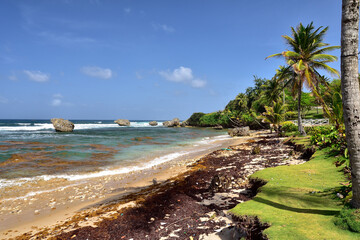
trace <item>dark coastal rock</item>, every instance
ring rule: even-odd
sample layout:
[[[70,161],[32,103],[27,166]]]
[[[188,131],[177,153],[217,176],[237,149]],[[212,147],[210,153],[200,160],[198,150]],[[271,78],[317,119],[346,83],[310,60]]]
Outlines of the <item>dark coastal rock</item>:
[[[163,122],[163,126],[170,127],[179,127],[180,125],[180,120],[177,118],[172,119],[174,120],[168,121]]]
[[[74,128],[75,127],[73,123],[68,120],[67,120],[60,118],[52,118],[51,121],[54,127],[57,132],[72,132]]]
[[[231,137],[238,136],[249,136],[250,134],[250,129],[247,125],[246,127],[242,127],[230,129],[229,128],[228,133]]]
[[[125,119],[118,119],[113,122],[117,123],[119,126],[130,126],[130,121]]]
[[[156,121],[153,121],[149,122],[149,125],[152,126],[157,126],[158,124],[158,122]]]

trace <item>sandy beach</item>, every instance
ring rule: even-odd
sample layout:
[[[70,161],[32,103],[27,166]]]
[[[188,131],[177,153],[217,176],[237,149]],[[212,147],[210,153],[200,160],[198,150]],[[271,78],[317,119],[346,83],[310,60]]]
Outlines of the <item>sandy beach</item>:
[[[0,239],[7,239],[19,236],[25,233],[32,233],[40,232],[44,229],[55,227],[64,224],[77,215],[81,215],[89,211],[94,212],[94,209],[100,209],[112,202],[123,203],[125,207],[133,204],[129,199],[137,197],[131,196],[152,185],[155,178],[159,184],[189,170],[189,166],[205,155],[215,150],[243,142],[246,138],[234,138],[215,142],[204,150],[195,152],[155,166],[151,168],[118,175],[105,176],[69,182],[63,179],[51,179],[43,182],[39,181],[35,183],[30,182],[20,186],[11,186],[4,191],[1,196],[0,209]],[[106,213],[91,221],[96,222],[107,216],[111,215],[111,213]],[[20,191],[24,191],[24,189],[30,192],[22,192],[23,197],[19,198],[15,195]],[[84,225],[92,224],[87,221],[81,224]]]
[[[209,149],[200,155],[187,157],[162,164],[145,171],[131,173],[124,176],[113,176],[96,179],[92,179],[91,183],[81,183],[75,186],[69,186],[50,193],[43,193],[28,199],[22,199],[22,205],[15,201],[7,207],[16,206],[8,215],[2,215],[4,224],[0,235],[1,239],[41,239],[45,238],[62,239],[87,239],[80,234],[74,233],[86,228],[101,232],[108,228],[101,227],[123,217],[126,227],[116,230],[121,232],[121,239],[171,239],[172,233],[171,228],[164,228],[171,221],[177,222],[171,216],[172,209],[164,208],[164,203],[168,208],[172,203],[166,202],[158,203],[165,200],[160,196],[174,196],[179,193],[188,200],[175,199],[175,204],[185,204],[182,217],[192,219],[203,219],[210,226],[198,226],[194,232],[193,239],[205,239],[206,234],[218,234],[221,229],[235,224],[231,217],[226,215],[226,211],[240,202],[247,200],[251,197],[247,192],[248,185],[247,176],[260,169],[277,165],[302,163],[289,155],[293,148],[281,144],[279,139],[267,136],[265,132],[255,132],[249,137],[241,137],[222,142],[222,146],[215,149]],[[218,193],[209,187],[215,175],[219,175],[226,174],[232,177],[233,186],[230,191],[222,191]],[[133,229],[135,218],[144,224],[149,226],[145,229]],[[260,156],[254,157],[251,153],[253,146],[261,146]],[[163,213],[162,219],[156,217],[154,206],[170,213]],[[149,208],[153,209],[149,212],[145,209],[140,211],[147,213],[145,217],[134,209]],[[103,239],[96,233],[89,235],[90,239]],[[198,177],[203,179],[192,180],[193,184],[187,185],[188,178]],[[200,212],[195,216],[186,216],[193,211]],[[213,216],[217,216],[211,224],[209,219]],[[179,218],[182,214],[175,214],[174,218]],[[156,178],[156,185],[152,182]],[[21,210],[19,214],[15,212]],[[183,236],[188,236],[189,232]]]

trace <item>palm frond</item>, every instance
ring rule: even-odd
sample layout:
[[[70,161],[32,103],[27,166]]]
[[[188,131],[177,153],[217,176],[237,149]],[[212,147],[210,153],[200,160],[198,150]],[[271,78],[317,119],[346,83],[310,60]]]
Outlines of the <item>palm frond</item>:
[[[327,54],[315,54],[310,57],[310,60],[316,60],[329,62],[333,62],[338,60],[339,59],[335,56]]]
[[[314,62],[313,65],[315,68],[319,68],[324,70],[328,72],[332,75],[339,77],[340,77],[340,75],[339,71],[321,62]]]
[[[278,54],[273,54],[265,58],[265,60],[269,58],[276,57],[280,57],[284,55],[281,53],[276,53]]]

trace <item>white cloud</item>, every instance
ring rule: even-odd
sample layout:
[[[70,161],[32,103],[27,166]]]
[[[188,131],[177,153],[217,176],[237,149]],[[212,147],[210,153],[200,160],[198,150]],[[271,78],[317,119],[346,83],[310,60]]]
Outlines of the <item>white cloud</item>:
[[[104,79],[110,79],[112,76],[112,70],[107,68],[102,68],[94,66],[86,66],[81,69],[82,73],[91,77],[99,78]]]
[[[128,14],[132,11],[131,10],[130,8],[124,8],[124,12]]]
[[[205,87],[205,86],[207,82],[204,80],[198,79],[194,79],[193,81],[192,79],[191,85],[195,88],[200,88]]]
[[[4,97],[0,96],[0,104],[4,104],[8,103],[8,99]]]
[[[51,105],[54,106],[60,106],[62,104],[62,100],[60,99],[53,99]]]
[[[58,94],[55,94],[54,93],[53,98],[63,98],[62,94],[56,93]]]
[[[50,77],[50,75],[48,74],[43,73],[39,71],[34,71],[24,70],[24,72],[28,77],[30,80],[38,82],[45,82],[49,81]]]
[[[155,30],[160,30],[170,33],[175,32],[175,29],[172,27],[165,24],[155,24],[153,23],[152,25]]]
[[[50,105],[55,107],[62,106],[73,106],[73,104],[69,102],[63,101],[64,97],[62,94],[58,93],[54,94],[53,93],[52,99],[50,103]]]
[[[137,79],[141,80],[142,78],[143,80],[143,75],[141,73],[137,72],[135,74]]]
[[[194,77],[191,68],[181,66],[178,68],[173,70],[172,72],[168,70],[166,71],[160,71],[159,74],[164,78],[169,81],[183,83],[188,84],[195,88],[201,88],[206,86],[207,82],[204,80],[197,78]]]
[[[15,74],[13,74],[9,76],[8,79],[12,81],[17,81],[18,79]]]

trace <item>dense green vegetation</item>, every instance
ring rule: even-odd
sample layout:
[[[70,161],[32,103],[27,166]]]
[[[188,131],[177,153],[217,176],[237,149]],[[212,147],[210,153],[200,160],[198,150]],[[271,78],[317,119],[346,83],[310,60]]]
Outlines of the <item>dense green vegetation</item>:
[[[265,114],[273,111],[272,107],[277,103],[278,109],[282,108],[285,116],[278,116],[285,121],[297,119],[297,100],[292,94],[290,86],[286,86],[283,90],[280,85],[276,91],[271,90],[271,92],[277,92],[277,94],[269,98],[268,96],[270,89],[272,89],[275,79],[270,80],[254,76],[254,87],[250,87],[246,89],[245,93],[240,93],[226,105],[224,110],[206,114],[204,113],[194,113],[187,121],[190,126],[207,127],[211,127],[220,125],[224,127],[251,126],[249,128],[256,129],[267,128],[270,126],[266,122]],[[308,92],[302,92],[301,103],[301,114],[303,119],[320,119],[328,116],[324,112],[322,107],[312,93]],[[325,89],[321,95],[329,106],[333,107],[332,100],[329,96],[334,93],[331,86],[335,85],[335,91],[339,92],[338,85],[332,83],[334,82],[338,83],[339,79],[331,80],[327,80],[329,87],[326,92]],[[271,98],[274,104],[268,104],[271,103]]]

